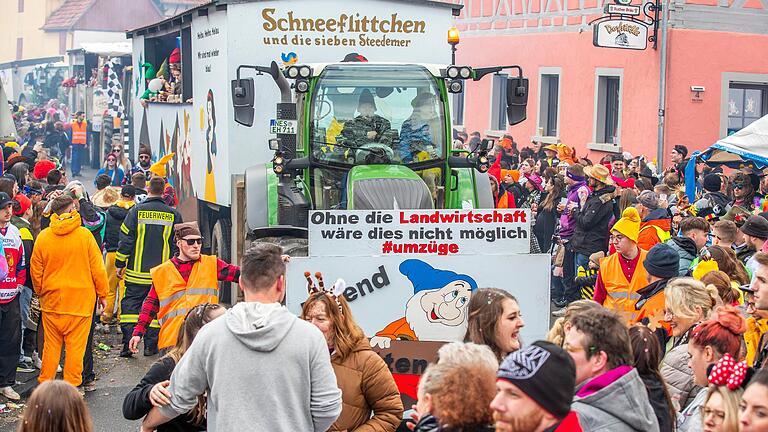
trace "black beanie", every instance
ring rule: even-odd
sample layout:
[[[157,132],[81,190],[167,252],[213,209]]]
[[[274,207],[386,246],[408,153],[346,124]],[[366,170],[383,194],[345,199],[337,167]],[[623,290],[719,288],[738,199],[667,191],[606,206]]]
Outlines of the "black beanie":
[[[703,180],[703,187],[705,191],[712,192],[718,192],[721,187],[721,180],[719,176],[715,174],[707,174]]]
[[[546,341],[536,341],[532,345],[512,353],[504,359],[497,373],[497,378],[512,383],[549,413],[560,419],[565,418],[569,413],[575,390],[575,365],[570,355],[564,350],[558,346]]]
[[[653,246],[649,251],[642,265],[650,275],[662,278],[671,278],[679,275],[679,253],[670,246],[664,243],[660,243]]]

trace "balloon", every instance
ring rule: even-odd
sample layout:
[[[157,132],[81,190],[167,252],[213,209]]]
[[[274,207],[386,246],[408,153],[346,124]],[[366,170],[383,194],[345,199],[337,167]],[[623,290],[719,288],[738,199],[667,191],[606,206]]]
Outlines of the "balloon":
[[[163,84],[161,80],[157,78],[150,81],[148,87],[150,91],[154,92],[158,92],[163,88]]]

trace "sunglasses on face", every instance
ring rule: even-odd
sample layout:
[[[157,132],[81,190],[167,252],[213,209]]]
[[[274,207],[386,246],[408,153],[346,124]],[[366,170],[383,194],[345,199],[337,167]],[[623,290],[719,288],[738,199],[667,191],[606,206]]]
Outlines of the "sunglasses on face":
[[[747,186],[745,184],[737,183],[736,182],[733,186],[734,189],[743,189]]]
[[[196,244],[202,244],[202,238],[197,238],[195,239],[184,239],[187,245],[192,246]]]

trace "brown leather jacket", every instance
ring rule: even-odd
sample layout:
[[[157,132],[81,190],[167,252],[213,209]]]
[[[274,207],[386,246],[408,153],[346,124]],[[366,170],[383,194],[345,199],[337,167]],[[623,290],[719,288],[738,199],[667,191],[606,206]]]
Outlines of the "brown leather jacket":
[[[337,379],[337,383],[342,392],[342,399],[343,405],[341,414],[329,431],[385,432],[394,432],[402,421],[403,407],[399,392],[393,377],[387,366],[380,356],[373,351],[367,339],[362,339],[351,354],[341,362],[336,355],[332,356],[332,365]]]

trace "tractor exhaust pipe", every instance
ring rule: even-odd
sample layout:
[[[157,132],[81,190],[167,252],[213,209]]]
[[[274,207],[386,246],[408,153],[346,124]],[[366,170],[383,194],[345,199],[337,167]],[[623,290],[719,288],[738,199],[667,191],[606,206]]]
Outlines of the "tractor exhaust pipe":
[[[289,82],[287,80],[283,75],[279,67],[275,61],[272,61],[269,72],[272,77],[276,83],[280,91],[281,97],[281,103],[292,103],[292,95]]]

